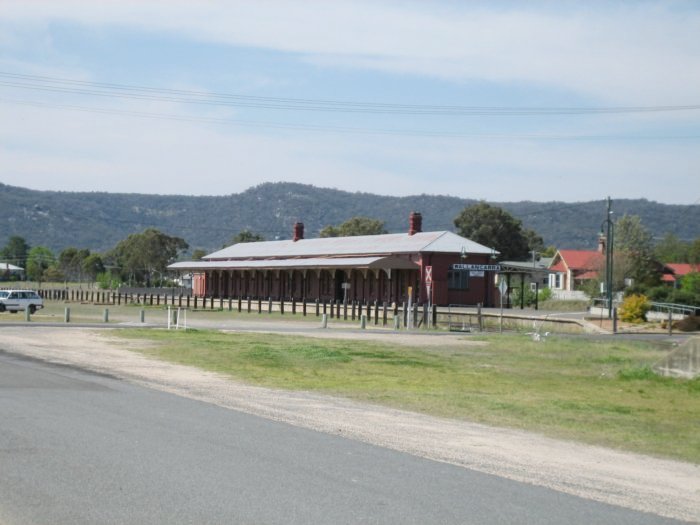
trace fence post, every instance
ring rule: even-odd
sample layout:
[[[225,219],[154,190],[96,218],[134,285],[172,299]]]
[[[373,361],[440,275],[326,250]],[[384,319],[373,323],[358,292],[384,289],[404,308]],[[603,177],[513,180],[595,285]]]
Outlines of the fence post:
[[[260,296],[258,298],[258,307],[257,305],[258,314],[261,314],[262,312],[262,300]]]
[[[382,313],[383,319],[382,317],[383,326],[386,326],[387,324],[387,303],[385,300],[383,303],[383,315]]]
[[[374,303],[374,322],[375,326],[378,325],[379,315],[379,304],[378,300],[375,300]]]
[[[613,316],[612,320],[613,326],[612,325],[613,330],[613,334],[616,334],[617,332],[617,309],[615,306],[612,310],[612,314]]]
[[[356,301],[354,300],[352,301],[351,312],[351,319],[353,322],[356,318]],[[347,315],[346,318],[347,320]]]
[[[394,316],[393,320],[394,322],[394,330],[396,331],[400,330],[400,328],[401,320],[399,316]]]
[[[315,314],[317,318],[319,315],[319,299],[316,299],[315,302]]]
[[[303,299],[302,302],[302,312],[304,317],[308,316],[307,315],[307,304],[305,299]]]
[[[268,298],[268,314],[271,314],[272,312],[272,300],[270,295]]]
[[[295,315],[296,315],[296,300],[293,296],[292,298],[292,314]]]
[[[249,295],[247,298],[247,313],[250,314],[251,312],[251,298]]]
[[[672,325],[673,319],[672,315],[672,311],[670,307],[669,306],[668,317],[668,335],[671,336],[672,334],[672,329],[673,331]]]
[[[283,315],[284,315],[284,300],[281,296],[280,298],[280,314]]]

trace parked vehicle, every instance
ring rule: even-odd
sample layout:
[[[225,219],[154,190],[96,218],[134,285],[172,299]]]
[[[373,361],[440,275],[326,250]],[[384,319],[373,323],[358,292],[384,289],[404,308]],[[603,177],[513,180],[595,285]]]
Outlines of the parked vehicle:
[[[32,314],[44,306],[42,297],[36,291],[28,290],[0,290],[0,312],[8,311],[12,313],[22,310],[28,310]]]

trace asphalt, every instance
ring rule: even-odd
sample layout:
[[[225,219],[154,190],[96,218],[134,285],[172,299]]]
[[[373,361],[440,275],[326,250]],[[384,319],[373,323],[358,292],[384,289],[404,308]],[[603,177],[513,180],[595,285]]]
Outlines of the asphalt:
[[[589,524],[664,524],[676,521],[596,502],[339,437],[300,428],[131,384],[105,375],[0,353],[0,522],[5,525],[80,524],[332,523]]]

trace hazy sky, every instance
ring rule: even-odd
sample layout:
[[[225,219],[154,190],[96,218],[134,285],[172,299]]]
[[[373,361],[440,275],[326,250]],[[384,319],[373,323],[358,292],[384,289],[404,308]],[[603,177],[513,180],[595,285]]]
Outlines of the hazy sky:
[[[501,201],[530,200],[574,201],[642,197],[668,203],[700,203],[700,2],[556,2],[323,0],[253,1],[66,1],[0,0],[0,182],[32,189],[216,195],[232,193],[266,181],[292,181],[348,190],[397,195],[428,193]]]

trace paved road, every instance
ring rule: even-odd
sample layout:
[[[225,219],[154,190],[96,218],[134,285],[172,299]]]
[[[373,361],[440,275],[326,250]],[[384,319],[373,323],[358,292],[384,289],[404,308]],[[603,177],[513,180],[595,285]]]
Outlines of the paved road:
[[[0,522],[4,525],[29,524],[256,523],[441,523],[481,524],[498,523],[637,524],[671,523],[675,521],[590,501],[357,442],[299,428],[153,390],[83,370],[35,361],[0,352]]]

